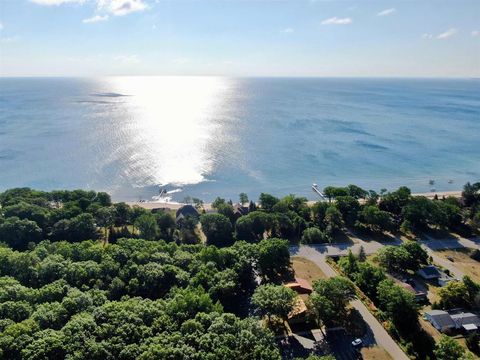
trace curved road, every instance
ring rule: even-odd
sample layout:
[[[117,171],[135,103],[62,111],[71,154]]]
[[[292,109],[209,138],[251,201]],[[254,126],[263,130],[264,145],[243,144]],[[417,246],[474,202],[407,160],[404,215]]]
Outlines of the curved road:
[[[360,300],[355,300],[350,303],[355,309],[359,311],[363,318],[370,328],[373,334],[376,344],[385,349],[391,356],[394,360],[410,360],[373,315],[368,310]],[[331,277],[339,275],[326,263],[326,255],[329,251],[322,253],[313,247],[307,246],[303,246],[299,247],[291,247],[291,255],[300,256],[309,259],[317,265],[327,277]]]

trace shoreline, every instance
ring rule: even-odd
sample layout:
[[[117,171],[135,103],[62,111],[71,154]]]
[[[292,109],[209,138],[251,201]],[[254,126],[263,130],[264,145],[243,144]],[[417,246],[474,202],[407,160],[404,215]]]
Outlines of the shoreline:
[[[130,206],[138,206],[148,210],[158,209],[162,209],[176,210],[187,204],[186,203],[172,202],[150,201],[130,201],[124,202]],[[424,196],[432,200],[436,194],[439,198],[452,196],[457,198],[461,197],[462,190],[456,191],[446,191],[432,192],[416,193],[412,193],[412,196]],[[204,203],[203,207],[205,211],[209,211],[213,210],[211,203]],[[313,205],[316,201],[309,200],[307,203],[309,206]]]

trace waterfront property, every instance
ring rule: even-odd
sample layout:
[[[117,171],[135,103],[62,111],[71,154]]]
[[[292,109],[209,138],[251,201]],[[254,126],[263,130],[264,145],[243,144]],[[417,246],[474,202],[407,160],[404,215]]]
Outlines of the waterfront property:
[[[180,208],[176,211],[176,219],[177,223],[181,222],[182,221],[187,217],[193,217],[198,218],[199,214],[197,210],[196,210],[194,206],[187,204]]]

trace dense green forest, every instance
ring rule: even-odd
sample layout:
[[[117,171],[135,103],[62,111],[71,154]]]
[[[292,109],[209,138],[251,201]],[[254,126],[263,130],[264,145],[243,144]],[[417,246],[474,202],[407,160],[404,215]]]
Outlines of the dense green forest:
[[[0,346],[4,358],[9,359],[127,359],[167,358],[172,359],[246,358],[257,359],[278,359],[279,355],[270,332],[262,328],[257,320],[239,317],[226,311],[244,314],[242,299],[246,299],[255,285],[253,280],[254,270],[263,275],[262,257],[272,256],[270,248],[275,252],[279,246],[286,254],[284,266],[288,266],[288,249],[283,241],[269,239],[255,246],[240,242],[229,248],[219,249],[197,245],[180,245],[135,239],[124,239],[108,246],[92,241],[76,243],[44,241],[31,250],[20,252],[4,247],[0,249],[1,282],[0,291]],[[253,263],[259,264],[257,268],[252,267]]]
[[[290,195],[281,199],[262,193],[257,204],[250,201],[247,214],[236,217],[231,201],[217,198],[213,204],[216,213],[204,213],[201,202],[196,203],[200,215],[177,221],[173,213],[168,211],[153,212],[121,203],[113,203],[107,193],[80,190],[43,192],[25,188],[7,190],[0,195],[0,357],[9,359],[280,359],[280,353],[272,332],[259,321],[258,315],[285,317],[291,307],[292,294],[275,285],[291,278],[289,243],[333,242],[346,228],[369,233],[404,231],[415,232],[437,227],[473,235],[480,225],[480,183],[466,185],[461,199],[452,198],[431,200],[421,197],[413,197],[407,188],[380,194],[351,185],[344,188],[325,188],[328,201],[308,205],[306,199]],[[339,304],[329,302],[329,308],[339,310],[324,314],[324,305],[335,292],[344,289],[343,293],[354,294],[344,278],[315,284],[311,305],[319,323],[335,322],[351,297],[346,295]],[[240,194],[241,203],[248,203],[247,195]],[[276,296],[284,300],[272,304],[271,298]],[[199,232],[200,224],[205,238],[203,242]]]

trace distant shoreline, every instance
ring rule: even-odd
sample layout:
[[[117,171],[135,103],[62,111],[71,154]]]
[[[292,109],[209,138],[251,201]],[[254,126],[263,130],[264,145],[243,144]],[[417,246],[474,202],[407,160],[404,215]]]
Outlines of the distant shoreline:
[[[165,209],[176,210],[185,205],[187,203],[172,202],[150,201],[130,201],[125,203],[131,206],[138,206],[148,210],[159,209]],[[449,196],[458,198],[461,197],[462,191],[449,191],[431,192],[417,193],[413,193],[412,196],[424,196],[432,200],[436,195],[440,198]],[[212,209],[211,203],[204,203],[203,208],[207,211],[213,210]],[[309,206],[313,204],[317,201],[308,201]]]

